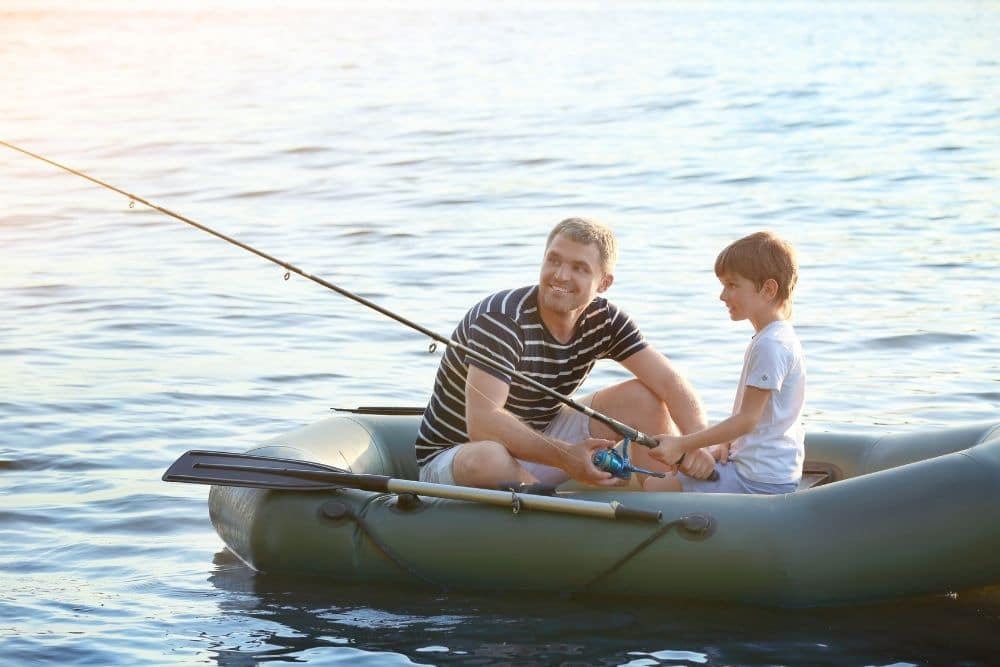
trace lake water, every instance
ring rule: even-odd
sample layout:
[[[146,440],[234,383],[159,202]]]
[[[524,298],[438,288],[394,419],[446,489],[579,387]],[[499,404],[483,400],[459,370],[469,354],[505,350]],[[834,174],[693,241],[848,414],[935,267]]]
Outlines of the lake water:
[[[191,3],[165,10],[156,3],[13,2],[0,7],[0,138],[54,159],[227,233],[446,335],[472,302],[492,291],[535,281],[545,233],[563,216],[594,215],[617,229],[623,253],[610,296],[632,314],[650,339],[688,374],[715,420],[730,407],[750,326],[728,321],[711,267],[725,244],[756,229],[772,228],[798,246],[802,273],[794,317],[809,360],[808,429],[866,432],[930,429],[1000,419],[1000,88],[1000,4],[989,2],[733,2],[442,4]],[[163,484],[159,475],[181,452],[193,448],[241,450],[346,406],[424,404],[439,357],[421,335],[265,261],[91,183],[0,146],[0,660],[6,664],[322,664],[625,665],[760,664],[896,665],[995,664],[1000,628],[1000,589],[842,609],[789,611],[671,602],[438,593],[254,575],[225,550],[208,521],[205,487]],[[598,387],[622,376],[611,364],[599,367],[587,386]]]

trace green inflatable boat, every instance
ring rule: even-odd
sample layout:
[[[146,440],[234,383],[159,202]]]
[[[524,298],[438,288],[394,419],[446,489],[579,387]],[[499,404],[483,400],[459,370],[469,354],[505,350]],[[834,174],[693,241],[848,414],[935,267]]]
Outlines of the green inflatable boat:
[[[181,460],[163,477],[177,481],[214,483],[209,496],[210,518],[227,547],[254,570],[271,573],[294,573],[391,584],[406,583],[450,589],[520,590],[629,595],[787,606],[817,606],[950,592],[1000,585],[1000,424],[975,425],[932,432],[872,435],[813,433],[806,440],[807,473],[798,492],[775,496],[644,492],[563,487],[553,496],[418,483],[413,443],[420,416],[404,411],[361,409],[291,432],[248,453],[270,458],[264,470],[254,458],[216,465],[201,460],[178,472]],[[296,462],[315,462],[348,472],[324,473],[320,466]]]

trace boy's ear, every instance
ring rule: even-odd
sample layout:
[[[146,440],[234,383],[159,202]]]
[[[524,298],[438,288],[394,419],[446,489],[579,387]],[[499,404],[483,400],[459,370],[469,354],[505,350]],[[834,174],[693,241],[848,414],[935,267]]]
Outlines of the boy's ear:
[[[763,293],[767,298],[772,299],[776,297],[778,290],[778,285],[776,280],[772,278],[767,278],[761,288]]]
[[[600,293],[608,290],[613,283],[614,279],[614,275],[610,273],[605,273],[600,282],[598,286],[598,292]]]

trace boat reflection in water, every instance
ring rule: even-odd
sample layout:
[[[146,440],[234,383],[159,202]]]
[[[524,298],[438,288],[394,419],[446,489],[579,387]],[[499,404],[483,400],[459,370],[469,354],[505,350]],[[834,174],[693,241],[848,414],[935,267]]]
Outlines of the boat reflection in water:
[[[643,598],[490,592],[486,593],[441,592],[418,585],[386,585],[334,580],[327,577],[255,574],[226,549],[216,554],[209,582],[220,592],[220,616],[236,619],[228,633],[220,620],[213,637],[223,642],[207,651],[220,665],[239,667],[273,661],[303,661],[313,664],[418,664],[525,665],[586,664],[590,665],[719,664],[896,664],[990,664],[996,648],[981,641],[1000,619],[1000,588],[982,589],[953,596],[926,597],[897,602],[845,607],[789,610],[742,605],[660,601]]]

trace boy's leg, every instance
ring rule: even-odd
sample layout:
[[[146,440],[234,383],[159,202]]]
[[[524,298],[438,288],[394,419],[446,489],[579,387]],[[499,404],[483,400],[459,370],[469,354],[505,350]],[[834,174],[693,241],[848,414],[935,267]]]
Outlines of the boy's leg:
[[[680,480],[677,476],[668,475],[664,478],[660,478],[649,476],[643,476],[642,487],[642,491],[655,492],[680,492],[684,490]]]

